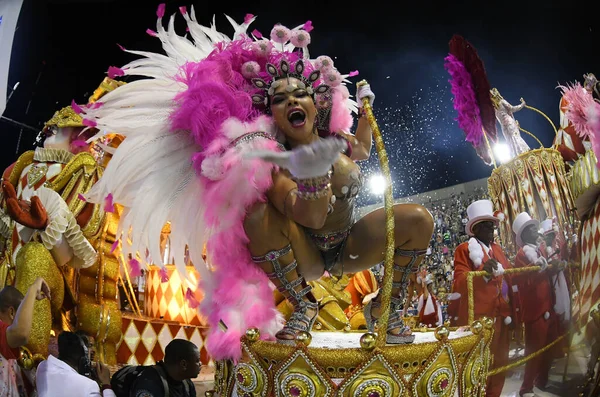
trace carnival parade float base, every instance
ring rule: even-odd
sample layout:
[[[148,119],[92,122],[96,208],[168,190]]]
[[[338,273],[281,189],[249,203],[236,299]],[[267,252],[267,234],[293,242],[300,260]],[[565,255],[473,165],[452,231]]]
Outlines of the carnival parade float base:
[[[580,233],[581,250],[580,254],[581,260],[581,273],[579,291],[575,304],[578,309],[578,315],[575,319],[580,327],[585,327],[582,334],[591,340],[597,330],[593,323],[587,326],[591,311],[600,304],[600,257],[599,253],[600,243],[600,175],[597,164],[597,157],[591,149],[575,163],[570,172],[570,186],[577,208],[577,212],[583,223]]]
[[[251,328],[242,339],[243,356],[239,362],[225,361],[216,361],[215,391],[219,396],[234,397],[265,397],[269,396],[294,397],[326,397],[341,396],[364,397],[428,396],[445,397],[454,396],[457,391],[460,396],[484,396],[487,371],[491,361],[489,346],[493,333],[493,320],[483,318],[464,331],[451,331],[443,325],[432,332],[416,332],[415,342],[409,345],[387,345],[381,348],[376,348],[376,335],[371,333],[347,332],[325,332],[301,333],[296,342],[296,346],[290,346],[275,342],[259,340],[259,331]]]
[[[206,366],[214,365],[205,347],[205,340],[208,330],[205,319],[201,315],[193,303],[202,300],[202,293],[196,288],[199,276],[195,269],[191,266],[186,267],[190,281],[189,282],[180,276],[174,265],[166,265],[166,281],[162,281],[161,270],[156,266],[151,266],[147,272],[145,302],[145,308],[144,313],[124,313],[121,324],[123,336],[117,348],[117,362],[121,365],[152,365],[164,358],[164,350],[169,342],[175,339],[185,339],[191,341],[199,348],[202,364]],[[194,286],[193,299],[185,298],[190,284]]]
[[[527,212],[533,217],[541,220],[556,217],[561,229],[572,224],[572,211],[575,207],[569,187],[567,173],[566,175],[563,159],[557,150],[549,148],[542,148],[528,151],[516,157],[509,162],[493,170],[492,174],[488,180],[488,186],[489,194],[495,208],[501,211],[506,217],[506,221],[500,224],[500,236],[504,246],[510,252],[516,255],[517,247],[511,227],[514,220],[519,213]]]

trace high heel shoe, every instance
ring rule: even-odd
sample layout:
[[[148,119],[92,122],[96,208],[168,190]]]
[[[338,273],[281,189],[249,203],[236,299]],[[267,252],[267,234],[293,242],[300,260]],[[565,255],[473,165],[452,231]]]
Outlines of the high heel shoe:
[[[297,265],[296,259],[282,269],[279,258],[287,254],[291,251],[291,246],[289,245],[284,248],[276,251],[271,251],[263,256],[257,257],[252,257],[252,260],[257,263],[269,261],[273,265],[273,273],[267,273],[268,278],[279,282],[278,291],[284,295],[294,307],[294,311],[284,326],[276,335],[277,340],[284,344],[294,345],[296,336],[300,332],[310,332],[317,318],[319,308],[317,303],[311,292],[312,287],[306,283],[304,278],[298,275],[296,279],[290,281],[286,278],[286,274],[296,269]],[[299,291],[295,291],[298,286],[304,287]],[[313,315],[308,315],[309,311],[313,311]]]

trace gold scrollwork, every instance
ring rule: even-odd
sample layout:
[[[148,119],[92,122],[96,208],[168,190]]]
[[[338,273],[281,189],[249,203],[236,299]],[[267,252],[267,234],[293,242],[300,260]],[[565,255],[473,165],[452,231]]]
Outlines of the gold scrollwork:
[[[374,396],[385,397],[400,396],[405,395],[405,385],[392,366],[380,353],[376,353],[372,358],[359,368],[346,380],[340,384],[337,395],[341,397],[367,397]]]

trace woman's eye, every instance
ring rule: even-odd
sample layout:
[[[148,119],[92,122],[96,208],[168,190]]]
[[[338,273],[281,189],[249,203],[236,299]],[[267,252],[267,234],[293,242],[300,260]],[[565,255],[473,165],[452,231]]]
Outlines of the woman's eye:
[[[308,95],[308,93],[307,92],[303,90],[298,90],[300,91],[296,91],[295,96],[298,97],[304,97]]]
[[[284,101],[284,98],[281,96],[277,96],[272,99],[272,103],[274,104],[278,104]]]

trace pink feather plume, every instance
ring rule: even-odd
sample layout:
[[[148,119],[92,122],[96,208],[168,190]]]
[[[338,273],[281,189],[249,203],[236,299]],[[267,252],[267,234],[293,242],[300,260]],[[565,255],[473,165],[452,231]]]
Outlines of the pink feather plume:
[[[86,198],[80,193],[78,195],[78,199],[82,201],[87,202]]]
[[[185,298],[189,307],[193,309],[197,309],[200,304],[198,300],[197,300],[193,291],[189,288],[188,288],[185,295]]]
[[[76,114],[81,114],[83,111],[83,109],[73,100],[72,99],[71,107]]]
[[[161,283],[164,283],[168,281],[169,279],[168,271],[167,271],[166,267],[162,267],[159,272],[159,274],[161,279]]]
[[[576,132],[580,137],[585,138],[592,139],[593,131],[592,124],[590,120],[596,104],[592,95],[578,82],[565,86],[558,86],[561,88],[564,98],[568,104],[565,115],[573,126]]]
[[[116,239],[111,246],[110,254],[111,252],[111,254],[115,252],[118,247],[119,247],[120,239]]]
[[[108,69],[107,73],[109,78],[114,79],[112,78],[123,76],[124,74],[124,70],[118,67],[110,66]]]
[[[140,262],[137,259],[133,258],[128,261],[128,262],[130,270],[130,276],[133,277],[137,277],[141,276],[142,272],[141,270],[141,266]]]
[[[109,193],[106,197],[104,201],[104,211],[108,213],[112,213],[114,212],[114,208],[113,197],[112,193]]]
[[[480,115],[480,111],[477,100],[471,77],[465,67],[455,56],[450,54],[446,57],[444,66],[450,75],[451,90],[454,97],[453,104],[458,113],[457,120],[461,129],[466,133],[466,140],[476,147],[482,142],[483,136],[482,122]]]
[[[156,14],[158,18],[163,18],[165,13],[166,4],[164,3],[162,3],[158,5]]]

